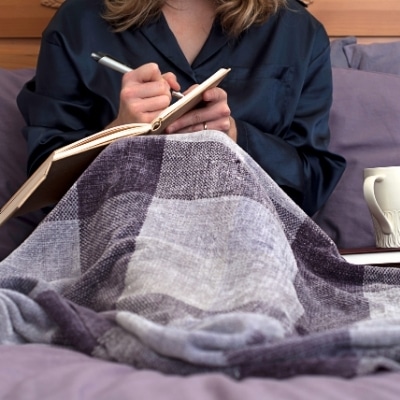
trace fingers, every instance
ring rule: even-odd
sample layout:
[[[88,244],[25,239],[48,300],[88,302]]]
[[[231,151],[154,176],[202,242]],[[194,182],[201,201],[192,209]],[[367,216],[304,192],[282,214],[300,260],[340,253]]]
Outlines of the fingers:
[[[219,130],[228,133],[231,127],[231,112],[227,102],[227,95],[225,91],[220,88],[212,88],[203,93],[204,106],[200,108],[196,108],[190,111],[169,126],[166,130],[167,133],[195,132],[200,130],[209,129]]]
[[[179,83],[178,82],[176,77],[174,73],[169,72],[162,75],[163,79],[167,82],[171,90],[178,91],[180,91],[181,88]]]
[[[180,86],[174,74],[170,73],[162,74],[157,64],[153,63],[149,63],[127,73],[122,77],[122,88],[120,94],[120,106],[118,115],[115,122],[119,124],[133,122],[147,123],[152,121],[160,112],[170,105],[171,99],[171,89],[175,90],[179,90]]]
[[[170,72],[163,74],[162,75],[157,64],[153,63],[149,63],[125,74],[124,75],[122,84],[123,88],[127,88],[131,87],[135,87],[140,98],[152,97],[161,93],[168,94],[171,90],[180,91],[180,86],[174,74]]]
[[[121,100],[128,102],[139,100],[144,100],[153,98],[159,96],[164,96],[168,97],[163,101],[168,103],[169,99],[169,85],[163,78],[161,73],[156,64],[148,64],[133,71],[126,73],[123,77],[121,95]],[[156,105],[155,108],[159,108]],[[146,107],[142,108],[146,110]]]

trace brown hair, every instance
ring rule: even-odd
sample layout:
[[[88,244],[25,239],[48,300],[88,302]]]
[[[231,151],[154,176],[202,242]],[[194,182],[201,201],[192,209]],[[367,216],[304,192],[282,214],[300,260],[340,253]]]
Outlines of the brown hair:
[[[215,0],[216,8],[216,14],[219,19],[224,30],[230,35],[237,36],[252,25],[261,23],[265,21],[281,7],[286,5],[287,0]],[[115,31],[123,31],[133,26],[140,26],[160,15],[162,6],[165,4],[166,0],[104,0],[105,10],[103,17],[114,27]]]

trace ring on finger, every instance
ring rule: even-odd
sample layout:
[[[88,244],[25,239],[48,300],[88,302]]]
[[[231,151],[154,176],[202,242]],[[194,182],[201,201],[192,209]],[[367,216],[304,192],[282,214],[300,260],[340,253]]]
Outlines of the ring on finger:
[[[207,123],[205,122],[203,122],[203,129],[206,130],[207,130]]]

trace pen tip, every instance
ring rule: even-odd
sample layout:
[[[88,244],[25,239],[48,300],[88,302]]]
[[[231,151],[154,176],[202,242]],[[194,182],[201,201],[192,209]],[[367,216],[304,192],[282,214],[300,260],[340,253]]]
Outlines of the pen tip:
[[[101,59],[101,56],[97,53],[91,53],[91,57],[95,60],[97,61]]]

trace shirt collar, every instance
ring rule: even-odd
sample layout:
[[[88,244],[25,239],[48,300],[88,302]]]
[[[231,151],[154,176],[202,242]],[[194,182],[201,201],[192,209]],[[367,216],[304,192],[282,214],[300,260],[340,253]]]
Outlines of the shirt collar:
[[[203,64],[224,46],[227,45],[228,40],[227,35],[225,35],[218,21],[214,22],[209,36],[200,52],[194,61],[192,65],[190,65],[181,50],[162,13],[159,18],[147,24],[140,29],[144,35],[157,50],[180,70],[184,73],[194,78],[194,70]]]

